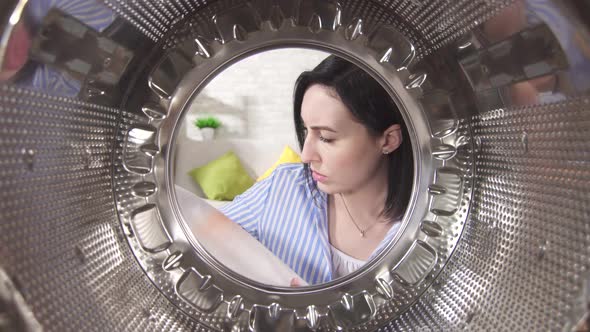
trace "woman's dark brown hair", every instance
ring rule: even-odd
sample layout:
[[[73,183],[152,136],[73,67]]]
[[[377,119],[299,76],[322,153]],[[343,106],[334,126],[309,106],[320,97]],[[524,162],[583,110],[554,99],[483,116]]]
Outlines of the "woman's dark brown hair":
[[[296,81],[294,95],[294,115],[295,127],[300,148],[303,149],[306,132],[301,115],[301,106],[305,92],[311,85],[319,84],[333,89],[352,114],[357,121],[361,123],[376,137],[382,135],[387,128],[394,124],[400,124],[402,135],[402,144],[392,153],[388,155],[389,161],[388,179],[389,183],[385,207],[381,214],[391,221],[401,219],[409,202],[411,195],[413,175],[413,159],[408,132],[397,106],[385,89],[372,77],[360,68],[348,61],[332,55],[324,60],[312,70],[303,72]],[[310,177],[309,165],[305,164],[306,176]],[[311,180],[307,182],[315,186]]]

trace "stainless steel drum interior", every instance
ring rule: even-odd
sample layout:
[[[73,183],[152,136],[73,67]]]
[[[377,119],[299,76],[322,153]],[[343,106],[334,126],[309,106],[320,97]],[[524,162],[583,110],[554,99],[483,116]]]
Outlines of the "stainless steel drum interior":
[[[590,290],[590,84],[584,73],[590,74],[590,3],[586,1],[511,0],[211,0],[111,0],[83,1],[4,0],[0,5],[0,314],[0,330],[97,331],[271,331],[348,330],[352,331],[561,330],[588,330]],[[380,81],[398,104],[411,133],[416,170],[413,197],[396,240],[361,272],[328,284],[295,290],[261,285],[228,271],[188,236],[173,191],[174,142],[180,122],[191,99],[214,75],[243,57],[266,50],[293,46],[329,51],[359,65]],[[526,21],[511,31],[517,13],[526,10]],[[15,61],[24,63],[13,71]]]

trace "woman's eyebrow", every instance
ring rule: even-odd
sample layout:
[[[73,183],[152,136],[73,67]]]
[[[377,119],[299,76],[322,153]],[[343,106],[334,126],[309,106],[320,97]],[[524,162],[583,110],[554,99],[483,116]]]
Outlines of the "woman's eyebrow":
[[[326,126],[310,126],[309,128],[316,130],[323,130],[330,131],[335,133],[338,132],[334,129],[330,127]]]

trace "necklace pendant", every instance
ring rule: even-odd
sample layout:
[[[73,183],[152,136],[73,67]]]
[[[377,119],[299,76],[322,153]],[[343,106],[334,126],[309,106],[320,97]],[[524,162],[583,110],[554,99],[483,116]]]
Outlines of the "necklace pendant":
[[[360,235],[361,237],[365,237],[365,231],[360,231]]]

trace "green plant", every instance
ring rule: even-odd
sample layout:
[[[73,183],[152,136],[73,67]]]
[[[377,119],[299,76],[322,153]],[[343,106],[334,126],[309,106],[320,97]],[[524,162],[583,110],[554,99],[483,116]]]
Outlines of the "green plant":
[[[194,122],[195,126],[196,126],[201,129],[204,128],[213,128],[213,129],[217,128],[222,125],[221,124],[221,123],[217,118],[213,117],[207,117],[203,118],[199,118]]]

